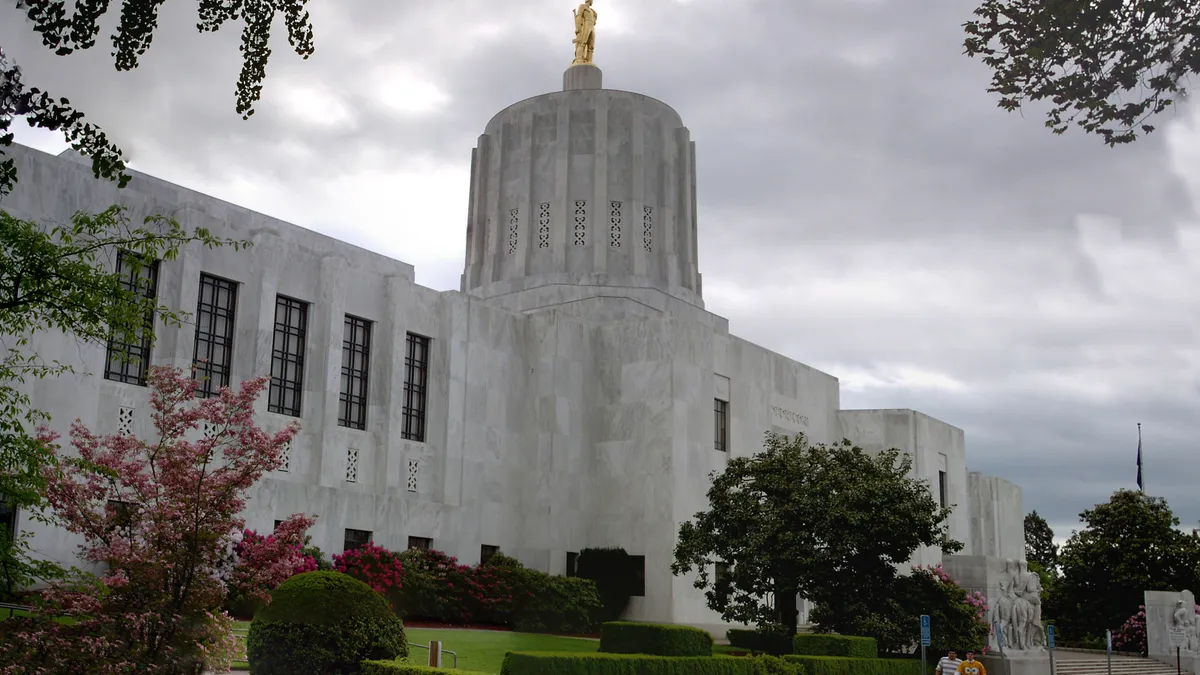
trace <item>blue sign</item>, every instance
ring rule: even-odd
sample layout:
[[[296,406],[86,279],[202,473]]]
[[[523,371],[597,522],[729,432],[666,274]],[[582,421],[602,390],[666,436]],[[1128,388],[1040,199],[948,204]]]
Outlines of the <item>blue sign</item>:
[[[1052,625],[1047,625],[1047,645],[1049,649],[1055,649],[1055,627]]]
[[[931,646],[931,624],[929,615],[920,615],[921,631],[921,646]]]

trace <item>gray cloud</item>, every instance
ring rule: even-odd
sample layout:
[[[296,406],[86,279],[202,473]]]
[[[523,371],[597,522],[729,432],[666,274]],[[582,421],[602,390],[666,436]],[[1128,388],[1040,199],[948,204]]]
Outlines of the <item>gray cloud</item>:
[[[1027,509],[1037,508],[1065,536],[1080,512],[1134,481],[1135,421],[1145,424],[1148,487],[1167,498],[1187,524],[1200,520],[1196,455],[1200,321],[1200,247],[1192,199],[1200,176],[1176,170],[1200,145],[1200,136],[1163,131],[1115,151],[1082,134],[1050,135],[1035,108],[1017,116],[996,109],[985,68],[961,55],[961,27],[971,6],[949,0],[813,0],[600,0],[598,56],[608,86],[651,94],[679,109],[698,145],[702,251],[708,307],[730,319],[735,333],[843,377],[845,407],[914,407],[966,429],[972,468],[1007,477],[1025,487]],[[570,2],[537,0],[518,2],[361,0],[312,6],[318,52],[304,63],[277,38],[260,111],[246,123],[232,111],[239,60],[237,26],[216,35],[196,35],[187,3],[167,3],[155,43],[137,73],[114,73],[103,44],[92,54],[61,59],[42,49],[8,7],[0,11],[0,43],[26,67],[27,79],[73,99],[130,151],[139,168],[414,262],[423,282],[442,289],[457,286],[466,197],[465,162],[488,117],[516,100],[556,89],[570,56]],[[352,190],[405,185],[430,172],[436,175],[402,200]],[[1161,120],[1160,128],[1191,116],[1183,109]]]

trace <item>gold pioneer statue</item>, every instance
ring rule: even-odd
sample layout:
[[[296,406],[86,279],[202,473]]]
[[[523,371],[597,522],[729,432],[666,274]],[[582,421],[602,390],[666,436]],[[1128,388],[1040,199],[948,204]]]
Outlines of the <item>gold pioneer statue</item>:
[[[595,43],[595,26],[597,19],[597,13],[592,6],[593,0],[584,0],[574,12],[575,36],[573,43],[575,47],[575,57],[571,65],[589,64],[593,62]]]

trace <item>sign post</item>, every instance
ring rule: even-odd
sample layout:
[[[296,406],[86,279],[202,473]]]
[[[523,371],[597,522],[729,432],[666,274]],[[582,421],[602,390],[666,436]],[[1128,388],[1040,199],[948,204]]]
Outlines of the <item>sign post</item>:
[[[431,641],[429,645],[429,653],[428,666],[435,668],[442,668],[442,645],[441,641]]]
[[[1107,663],[1107,669],[1108,675],[1112,675],[1112,635],[1111,630],[1106,630],[1106,641]]]
[[[1050,669],[1051,675],[1055,675],[1055,663],[1054,659],[1055,643],[1055,628],[1052,624],[1047,626],[1047,646],[1050,658]]]
[[[1176,648],[1177,664],[1177,675],[1181,674],[1180,652],[1182,646],[1187,640],[1187,635],[1184,629],[1180,628],[1171,628],[1169,634],[1170,646]]]
[[[926,647],[931,646],[931,623],[929,615],[920,615],[920,622],[921,666],[923,672],[925,672],[926,656]]]

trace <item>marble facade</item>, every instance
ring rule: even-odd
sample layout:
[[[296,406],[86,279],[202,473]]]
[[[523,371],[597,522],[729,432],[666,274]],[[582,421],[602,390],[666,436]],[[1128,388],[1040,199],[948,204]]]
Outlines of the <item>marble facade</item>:
[[[1145,591],[1144,596],[1146,633],[1148,657],[1169,665],[1178,665],[1185,673],[1200,673],[1200,617],[1196,613],[1196,601],[1193,592],[1186,590],[1180,592],[1168,591]]]
[[[1018,487],[968,471],[964,431],[913,410],[842,410],[837,378],[731,334],[727,320],[704,309],[697,251],[696,149],[677,111],[641,94],[602,89],[598,68],[564,79],[565,90],[520,101],[492,118],[473,153],[462,289],[442,292],[416,285],[412,266],[141,173],[124,190],[92,177],[89,167],[68,153],[57,157],[19,146],[13,148],[21,182],[0,206],[17,217],[49,224],[67,222],[73,213],[124,204],[135,220],[157,212],[255,245],[244,251],[191,248],[159,269],[158,296],[168,305],[195,312],[202,272],[234,283],[231,382],[271,372],[278,298],[300,300],[307,312],[299,406],[294,415],[273,412],[260,400],[260,422],[271,430],[298,420],[304,428],[289,450],[289,464],[256,487],[246,514],[249,527],[262,531],[293,511],[317,514],[312,541],[328,553],[341,552],[354,532],[390,549],[429,544],[472,564],[494,546],[538,570],[563,574],[569,555],[589,546],[619,546],[645,559],[645,594],[633,600],[628,617],[717,628],[721,623],[688,578],[672,577],[669,566],[678,525],[706,506],[707,477],[732,458],[757,452],[765,430],[806,433],[816,442],[852,441],[872,452],[896,447],[914,458],[914,475],[928,481],[935,498],[955,507],[950,534],[967,545],[966,555],[1021,558],[1023,509]],[[105,378],[105,350],[49,334],[38,339],[41,355],[75,365],[83,375],[29,384],[33,401],[63,427],[76,417],[99,433],[148,433],[147,388]],[[365,320],[371,331],[363,429],[339,423],[344,329],[347,315]],[[195,355],[196,329],[159,327],[150,362],[189,368]],[[41,555],[71,563],[77,543],[69,534],[23,519]],[[420,410],[413,404],[410,335],[427,341]],[[913,563],[941,563],[940,550],[922,550]]]

